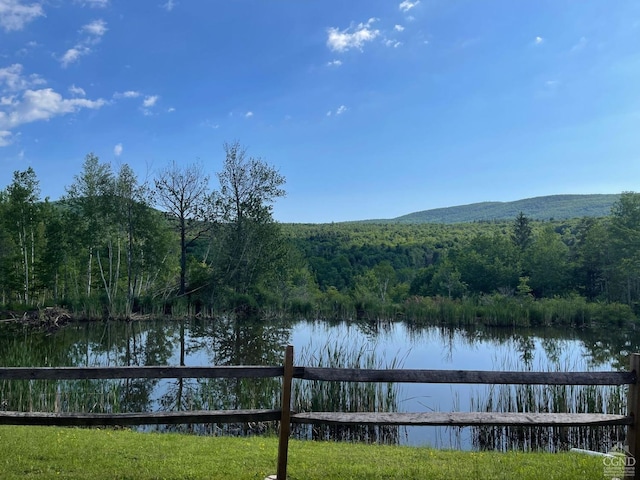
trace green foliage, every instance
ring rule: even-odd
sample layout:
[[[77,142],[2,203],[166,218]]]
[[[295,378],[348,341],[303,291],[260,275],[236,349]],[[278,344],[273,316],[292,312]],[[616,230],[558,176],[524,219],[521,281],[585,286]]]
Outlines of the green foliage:
[[[4,305],[22,305],[26,308],[50,304],[67,305],[79,315],[127,317],[140,313],[209,314],[215,311],[263,311],[332,318],[430,318],[449,322],[458,314],[459,321],[522,324],[576,323],[561,312],[577,298],[625,309],[616,314],[626,320],[628,311],[640,313],[640,194],[625,192],[616,198],[610,217],[541,221],[521,207],[511,220],[452,224],[360,223],[281,225],[272,218],[273,203],[284,194],[284,177],[262,160],[248,156],[238,143],[224,145],[226,156],[219,178],[219,190],[209,190],[206,173],[198,166],[171,166],[160,173],[153,186],[139,182],[127,164],[115,171],[90,153],[62,202],[39,201],[39,184],[33,169],[14,173],[14,180],[0,195],[0,302]],[[604,196],[561,196],[527,200],[531,206],[586,205]],[[504,304],[519,306],[506,316],[490,311]],[[165,212],[151,208],[153,196]]]

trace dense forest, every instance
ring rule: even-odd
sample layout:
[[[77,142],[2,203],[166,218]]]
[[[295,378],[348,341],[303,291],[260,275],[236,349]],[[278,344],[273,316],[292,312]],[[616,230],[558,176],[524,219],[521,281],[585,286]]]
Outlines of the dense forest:
[[[407,321],[503,325],[538,325],[561,324],[581,326],[603,323],[634,321],[640,309],[640,193],[622,192],[607,216],[543,221],[534,220],[522,212],[507,221],[437,224],[386,223],[278,224],[272,217],[273,203],[285,194],[285,178],[264,161],[248,156],[240,144],[225,144],[226,159],[217,175],[218,189],[209,188],[209,176],[200,165],[169,165],[148,182],[141,182],[126,163],[116,170],[90,153],[61,200],[40,199],[40,184],[34,169],[14,172],[13,181],[0,194],[0,298],[5,314],[54,306],[68,309],[78,318],[130,318],[137,315],[212,315],[224,312],[251,313],[373,320],[402,318]]]

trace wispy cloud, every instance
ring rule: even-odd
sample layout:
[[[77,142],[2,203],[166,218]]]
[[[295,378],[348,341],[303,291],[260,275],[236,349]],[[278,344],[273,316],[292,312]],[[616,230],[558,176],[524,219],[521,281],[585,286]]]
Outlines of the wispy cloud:
[[[326,65],[330,67],[338,67],[342,65],[342,61],[337,59],[336,60],[328,61]]]
[[[75,0],[74,3],[79,4],[85,7],[96,8],[104,8],[108,6],[110,1],[111,0]]]
[[[545,39],[544,38],[540,36],[536,36],[534,40],[533,41],[533,45],[537,45],[536,46],[543,44],[545,41]]]
[[[101,37],[105,34],[107,30],[106,26],[106,22],[100,19],[101,20],[96,20],[82,27],[81,31],[90,35],[94,37]]]
[[[215,129],[217,129],[221,126],[217,123],[214,123],[209,120],[206,120],[201,123],[201,126],[208,128]]]
[[[365,23],[360,23],[356,26],[342,30],[332,27],[328,29],[327,46],[333,51],[344,52],[354,48],[362,50],[364,44],[373,40],[380,35],[380,31],[376,29],[372,28],[377,19],[371,18]]]
[[[401,25],[397,24],[394,26],[394,30],[401,32],[405,30],[405,27]]]
[[[123,153],[123,147],[122,143],[119,143],[114,146],[114,154],[117,158],[118,157]]]
[[[143,100],[142,104],[141,109],[144,115],[148,116],[152,115],[152,110],[151,110],[157,103],[160,97],[157,95],[147,95]]]
[[[254,113],[251,111],[247,111],[244,116],[246,117],[244,118],[250,118],[254,116]]]
[[[25,4],[20,0],[0,0],[0,26],[7,32],[21,30],[30,22],[41,16],[45,16],[44,11],[40,3]]]
[[[403,0],[399,5],[399,9],[403,12],[407,12],[412,9],[416,7],[420,2],[420,0],[417,0],[413,2],[408,0]]]
[[[577,43],[572,46],[570,52],[574,53],[582,50],[586,47],[588,43],[588,39],[585,36],[581,37]]]
[[[6,130],[0,130],[0,147],[2,147],[10,145],[11,141],[11,137],[12,135],[10,131]]]
[[[161,5],[161,9],[162,8],[168,12],[170,12],[176,7],[177,3],[173,0],[168,0],[167,2]]]
[[[60,59],[61,66],[65,68],[71,64],[76,62],[83,56],[90,54],[92,51],[91,46],[98,44],[107,31],[106,23],[102,20],[97,20],[85,25],[80,29],[80,33],[86,35],[76,45],[65,52]]]
[[[86,96],[86,93],[84,89],[80,87],[75,86],[75,84],[70,87],[69,86],[69,91],[72,95],[76,96],[80,96],[82,97]]]
[[[326,116],[331,117],[329,116],[336,115],[341,115],[348,111],[348,109],[345,105],[341,105],[334,111],[330,111],[332,110],[327,111]]]
[[[402,44],[403,43],[399,41],[394,39],[385,39],[384,41],[384,45],[388,47],[399,48]]]
[[[83,45],[78,44],[72,48],[68,49],[63,55],[60,60],[62,66],[66,68],[69,65],[78,61],[81,57],[90,53],[91,49]]]
[[[145,108],[149,108],[154,107],[160,97],[157,95],[151,95],[153,96],[146,96],[144,100],[143,101],[143,107]]]
[[[137,91],[129,90],[130,91],[121,92],[117,92],[113,94],[113,98],[119,99],[122,98],[137,98],[142,95],[141,94],[141,93]]]
[[[0,93],[5,93],[14,92],[45,84],[47,82],[38,75],[34,74],[27,76],[23,75],[23,66],[20,64],[13,64],[8,67],[0,68]]]

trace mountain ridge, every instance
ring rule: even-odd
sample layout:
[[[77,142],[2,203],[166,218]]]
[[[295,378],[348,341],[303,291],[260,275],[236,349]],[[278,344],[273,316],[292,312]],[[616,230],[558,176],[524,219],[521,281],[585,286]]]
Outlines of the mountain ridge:
[[[363,222],[398,223],[440,223],[444,224],[512,220],[521,212],[533,220],[557,220],[586,217],[599,217],[608,216],[614,203],[619,200],[620,194],[560,194],[534,197],[508,202],[487,201],[463,205],[425,210],[411,213],[390,219],[367,220]]]

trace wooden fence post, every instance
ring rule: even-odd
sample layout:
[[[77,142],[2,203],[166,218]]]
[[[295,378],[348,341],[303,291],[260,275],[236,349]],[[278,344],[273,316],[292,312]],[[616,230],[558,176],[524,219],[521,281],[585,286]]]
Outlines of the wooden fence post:
[[[630,356],[630,371],[636,374],[635,382],[629,385],[627,404],[627,415],[633,416],[633,424],[628,427],[628,448],[633,462],[634,471],[632,475],[625,476],[626,479],[640,479],[640,467],[637,463],[640,459],[640,386],[638,380],[640,373],[640,354],[633,352]]]
[[[279,444],[278,453],[277,480],[286,480],[287,470],[288,446],[290,433],[291,397],[291,392],[293,373],[293,346],[290,345],[286,347],[285,356],[283,380],[281,406],[281,417],[279,429]]]

